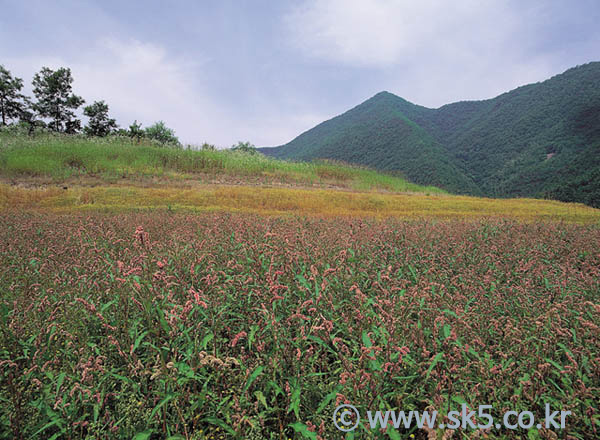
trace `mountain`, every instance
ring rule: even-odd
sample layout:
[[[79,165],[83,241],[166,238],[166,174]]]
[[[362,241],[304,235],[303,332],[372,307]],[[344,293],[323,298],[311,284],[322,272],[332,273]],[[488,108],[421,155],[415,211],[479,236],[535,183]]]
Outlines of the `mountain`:
[[[305,160],[323,158],[347,161],[402,175],[415,183],[440,186],[453,192],[498,197],[529,196],[581,202],[600,208],[600,62],[594,62],[570,69],[541,83],[527,85],[488,100],[459,102],[432,109],[416,105],[388,92],[381,92],[349,111],[314,127],[283,146],[260,149],[264,154],[284,159]]]

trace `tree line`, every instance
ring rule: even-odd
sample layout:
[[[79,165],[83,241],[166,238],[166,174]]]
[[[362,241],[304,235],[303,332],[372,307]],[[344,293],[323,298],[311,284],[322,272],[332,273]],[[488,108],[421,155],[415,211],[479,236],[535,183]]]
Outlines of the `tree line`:
[[[35,130],[46,130],[59,133],[74,134],[82,132],[89,136],[105,137],[113,134],[132,137],[138,140],[145,138],[152,139],[164,144],[180,144],[175,132],[160,121],[143,129],[136,119],[127,129],[119,128],[115,120],[109,116],[109,106],[104,100],[96,101],[83,108],[83,114],[89,119],[85,128],[75,112],[86,102],[83,98],[73,93],[72,87],[73,77],[70,68],[61,67],[55,70],[45,67],[35,74],[32,81],[34,99],[23,94],[23,80],[13,75],[4,66],[0,64],[0,128],[15,125],[26,127],[29,134],[33,134]]]

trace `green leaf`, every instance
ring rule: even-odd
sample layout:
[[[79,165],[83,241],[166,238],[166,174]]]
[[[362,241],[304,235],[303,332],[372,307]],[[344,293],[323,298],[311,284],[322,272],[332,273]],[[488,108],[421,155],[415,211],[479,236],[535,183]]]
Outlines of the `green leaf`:
[[[418,277],[414,268],[410,265],[408,265],[409,270],[412,276],[414,284],[415,283],[417,283],[418,279]]]
[[[148,440],[152,434],[154,432],[153,431],[149,429],[142,432],[138,433],[134,436],[132,440]]]
[[[418,377],[418,375],[412,375],[408,376],[397,376],[392,379],[399,380],[406,380],[413,379]]]
[[[264,395],[261,391],[256,391],[254,394],[258,401],[267,409],[269,408]]]
[[[63,372],[59,374],[57,381],[56,388],[56,392],[58,393],[60,388],[62,385],[64,381],[66,374],[67,373]]]
[[[553,360],[548,358],[545,359],[545,360],[552,365],[557,369],[560,371],[564,370],[564,367],[559,364]]]
[[[160,307],[156,307],[156,313],[158,317],[161,326],[164,331],[167,335],[169,334],[170,330],[169,326],[164,316],[164,312],[163,311]]]
[[[287,413],[293,411],[296,416],[297,419],[299,419],[300,394],[300,386],[296,386],[292,391],[290,398],[290,406],[288,409]]]
[[[145,331],[141,333],[136,339],[133,346],[132,353],[138,348],[141,342],[145,336],[148,332],[149,331]]]
[[[300,422],[295,422],[295,423],[288,425],[293,428],[296,433],[300,433],[303,437],[308,439],[315,440],[317,439],[317,436],[315,432],[310,431],[306,425]]]
[[[131,378],[120,375],[115,373],[109,372],[108,374],[111,376],[121,380],[124,382],[129,383],[133,383],[133,381],[131,379]]]
[[[440,352],[434,358],[432,362],[427,371],[426,377],[426,381],[428,379],[431,372],[438,362],[440,362],[443,356],[443,354],[444,353]]]
[[[254,343],[256,335],[256,333],[259,327],[256,325],[252,325],[250,329],[250,332],[248,336],[248,348],[251,349],[253,343]]]
[[[97,404],[95,404],[93,408],[93,419],[94,423],[96,423],[98,419],[99,415],[100,406]]]
[[[251,385],[262,372],[265,368],[262,366],[258,366],[253,372],[248,379],[248,380],[244,388],[243,392],[246,392]]]
[[[458,318],[457,314],[451,310],[447,309],[443,309],[442,312],[447,314],[456,318]]]
[[[161,400],[157,406],[152,410],[150,419],[151,418],[153,418],[157,411],[163,406],[169,402],[169,401],[178,396],[178,394],[171,394]]]
[[[296,278],[300,283],[302,286],[309,290],[310,290],[311,287],[310,284],[303,275],[297,273]]]
[[[214,338],[214,334],[211,332],[204,337],[200,345],[203,350],[205,350],[209,342]]]
[[[391,440],[401,440],[401,437],[399,433],[392,425],[388,425],[387,430],[388,431],[386,431],[389,436]]]
[[[38,434],[44,431],[52,426],[57,425],[61,426],[61,421],[60,419],[56,419],[51,422],[50,422],[41,428],[36,432],[34,433],[32,437],[36,437],[37,435]]]
[[[0,305],[0,317],[1,319],[0,323],[3,324],[6,322],[11,311],[7,305],[3,303],[1,304]]]
[[[336,389],[328,394],[319,405],[316,411],[316,414],[320,414],[324,409],[336,396],[339,390],[337,387]]]
[[[450,336],[451,332],[451,327],[449,324],[445,324],[442,329],[442,334],[444,338],[445,339],[446,339]]]
[[[460,395],[456,395],[452,397],[452,400],[457,403],[462,405],[463,404],[467,404],[466,400],[461,396]]]
[[[202,420],[213,425],[215,425],[223,429],[233,436],[235,436],[236,432],[227,424],[223,421],[217,418],[213,417],[209,417]]]
[[[284,393],[280,386],[276,383],[273,381],[269,381],[268,384],[269,388],[272,388],[274,391],[276,396],[279,395],[283,395]]]
[[[117,302],[117,299],[113,299],[115,300],[110,301],[107,303],[101,306],[100,311],[100,313],[104,313],[110,306]]]
[[[336,355],[339,353],[335,351],[320,338],[314,335],[309,335],[305,338],[307,339],[317,343],[332,353]]]

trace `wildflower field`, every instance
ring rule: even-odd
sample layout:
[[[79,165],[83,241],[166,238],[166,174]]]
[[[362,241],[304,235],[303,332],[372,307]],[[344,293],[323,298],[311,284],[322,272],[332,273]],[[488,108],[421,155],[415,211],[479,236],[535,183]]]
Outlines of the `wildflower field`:
[[[243,439],[426,438],[564,438],[587,439],[600,437],[600,230],[597,223],[579,224],[551,221],[522,222],[507,218],[405,219],[325,218],[224,213],[185,214],[168,211],[102,213],[96,211],[54,212],[4,209],[0,221],[0,438],[32,439],[129,438]],[[339,403],[351,403],[362,411],[380,409],[436,409],[441,417],[465,403],[472,409],[482,404],[492,405],[495,418],[509,410],[528,410],[541,420],[546,402],[556,409],[572,411],[565,430],[504,430],[440,432],[415,428],[374,431],[362,426],[345,437],[332,423],[332,413]]]

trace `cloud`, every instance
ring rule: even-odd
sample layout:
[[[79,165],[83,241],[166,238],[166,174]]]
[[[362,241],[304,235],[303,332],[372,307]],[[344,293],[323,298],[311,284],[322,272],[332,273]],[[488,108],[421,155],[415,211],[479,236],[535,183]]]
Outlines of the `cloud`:
[[[134,40],[122,41],[111,39],[104,39],[99,44],[95,53],[69,63],[73,71],[78,89],[88,100],[105,99],[122,118],[136,118],[147,125],[158,120],[163,120],[177,132],[183,139],[194,134],[198,126],[203,124],[201,116],[210,109],[215,112],[213,102],[193,79],[197,78],[198,63],[191,63],[170,57],[165,49],[159,46]]]
[[[491,0],[484,2],[469,0],[450,2],[443,0],[422,0],[418,2],[399,0],[308,0],[292,10],[285,18],[291,44],[308,58],[350,69],[362,69],[365,76],[371,75],[379,84],[379,90],[387,89],[419,104],[435,107],[458,100],[488,98],[527,83],[542,80],[558,72],[552,58],[535,46],[539,43],[536,26],[536,16],[540,14],[539,6],[524,6],[501,0]]]
[[[213,102],[202,91],[192,78],[197,78],[198,62],[192,63],[171,58],[163,47],[131,39],[123,41],[109,38],[104,38],[84,52],[70,56],[58,57],[20,57],[7,61],[7,65],[14,66],[14,70],[27,78],[31,78],[43,65],[54,69],[63,66],[70,67],[74,78],[73,91],[86,99],[86,103],[103,99],[109,104],[112,114],[116,116],[120,125],[127,126],[136,119],[147,125],[159,120],[163,120],[184,138],[194,135],[198,126],[205,124],[200,116],[210,111],[216,113]]]
[[[109,105],[111,114],[122,127],[127,127],[136,119],[145,126],[162,119],[168,126],[173,128],[182,142],[196,145],[206,141],[226,148],[239,140],[249,140],[259,146],[278,145],[291,139],[299,133],[322,121],[325,116],[300,110],[296,113],[282,117],[281,112],[264,102],[259,103],[262,109],[232,108],[223,103],[209,88],[210,81],[203,78],[203,71],[209,68],[210,60],[195,54],[194,60],[174,58],[163,46],[130,39],[101,38],[84,52],[58,57],[21,56],[5,59],[6,65],[16,75],[24,78],[28,86],[27,93],[31,94],[30,79],[44,66],[55,69],[62,66],[70,67],[74,78],[73,91],[84,98],[87,105],[96,100],[105,100]]]
[[[505,1],[491,0],[485,2],[467,1],[448,2],[444,0],[422,0],[418,2],[391,0],[310,0],[290,12],[286,18],[295,44],[310,55],[329,60],[357,65],[381,67],[401,63],[425,50],[430,53],[451,52],[460,56],[480,49],[484,42],[495,44],[513,30],[518,18],[514,11],[506,7]]]
[[[75,92],[90,102],[104,98],[121,126],[127,126],[136,119],[146,125],[161,119],[176,131],[182,142],[197,143],[207,141],[224,147],[243,139],[262,146],[282,144],[322,121],[351,108],[381,90],[387,90],[419,104],[434,107],[458,100],[489,98],[523,84],[542,80],[596,56],[600,37],[597,25],[600,9],[593,0],[585,0],[575,6],[556,0],[545,2],[520,2],[516,0],[459,0],[452,2],[437,0],[306,0],[268,4],[230,5],[226,2],[194,8],[190,5],[144,8],[112,2],[92,3],[67,0],[51,7],[42,2],[15,2],[9,6],[0,30],[0,61],[15,74],[25,79],[29,89],[32,75],[45,65],[52,67],[67,66],[73,70]],[[69,26],[56,28],[56,22],[70,13],[76,17]]]

